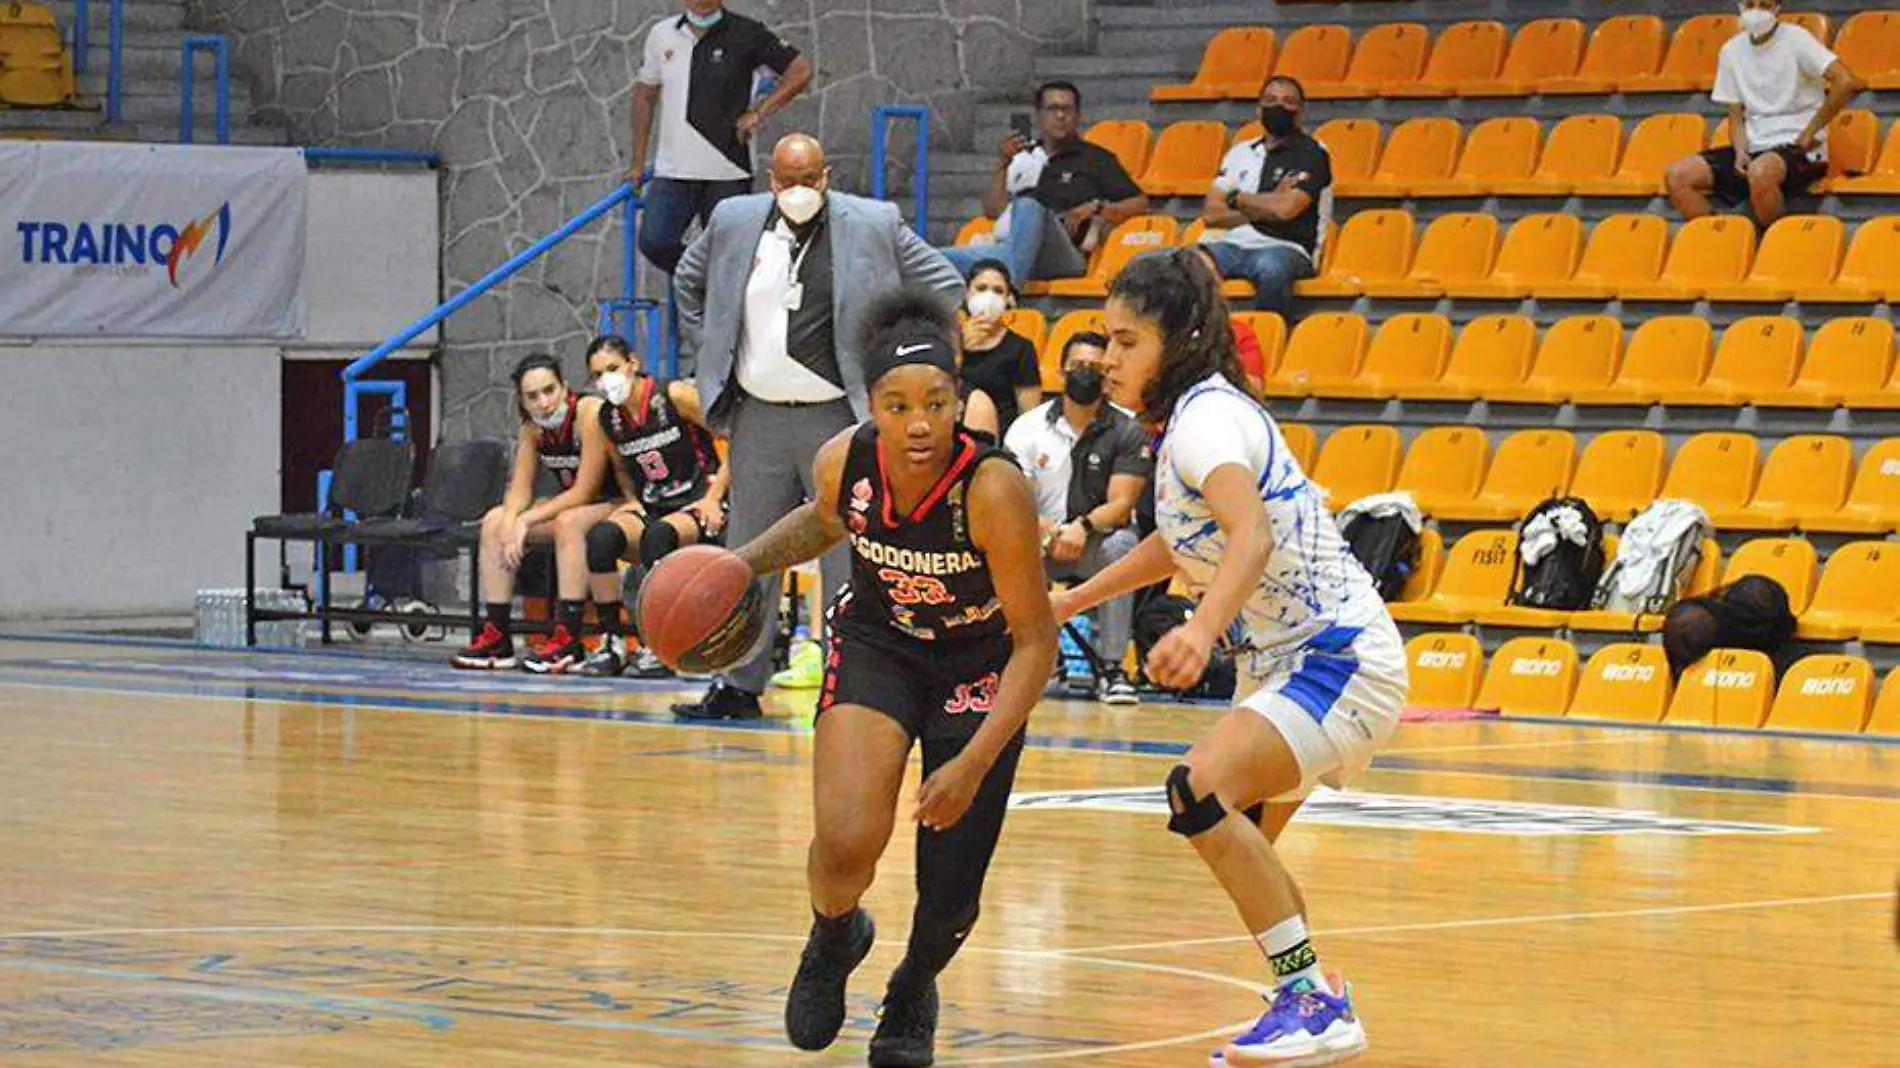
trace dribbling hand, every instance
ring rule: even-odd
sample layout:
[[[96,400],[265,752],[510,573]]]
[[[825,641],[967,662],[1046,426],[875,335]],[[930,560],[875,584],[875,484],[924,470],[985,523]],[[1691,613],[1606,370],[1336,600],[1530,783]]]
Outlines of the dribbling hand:
[[[960,756],[951,760],[925,779],[919,790],[914,820],[924,827],[937,832],[946,831],[955,826],[967,812],[987,770],[966,756]]]
[[[1193,686],[1199,682],[1212,655],[1214,640],[1191,622],[1174,628],[1166,633],[1149,652],[1144,668],[1146,675],[1156,683],[1169,689],[1182,690]]]

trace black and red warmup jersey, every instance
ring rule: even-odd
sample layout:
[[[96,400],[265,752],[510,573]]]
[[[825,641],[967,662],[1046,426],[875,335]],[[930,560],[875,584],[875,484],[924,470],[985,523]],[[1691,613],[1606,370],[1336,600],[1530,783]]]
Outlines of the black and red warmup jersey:
[[[664,515],[702,497],[720,462],[710,433],[681,414],[668,395],[667,384],[648,376],[641,376],[633,394],[622,407],[603,403],[599,420],[613,448],[614,462],[624,470],[637,498],[651,512]]]

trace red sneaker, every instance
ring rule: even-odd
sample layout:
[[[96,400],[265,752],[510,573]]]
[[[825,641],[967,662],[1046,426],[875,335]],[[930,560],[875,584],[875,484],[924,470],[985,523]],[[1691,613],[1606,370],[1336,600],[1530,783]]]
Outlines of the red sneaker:
[[[521,663],[527,671],[538,674],[558,674],[565,673],[581,664],[587,657],[587,650],[578,638],[569,633],[564,624],[559,624],[549,636],[531,650]]]
[[[470,670],[513,670],[518,664],[511,636],[490,622],[486,622],[479,634],[452,659],[453,667]]]

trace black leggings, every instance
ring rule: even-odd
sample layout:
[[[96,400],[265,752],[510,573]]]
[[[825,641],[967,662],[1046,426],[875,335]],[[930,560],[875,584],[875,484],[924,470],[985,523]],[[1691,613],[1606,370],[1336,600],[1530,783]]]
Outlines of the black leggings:
[[[1007,745],[985,777],[964,817],[945,832],[918,827],[915,856],[917,899],[906,962],[933,975],[948,965],[977,921],[983,884],[1000,836],[1023,746],[1021,733]],[[923,772],[926,778],[961,753],[969,741],[968,736],[923,739]]]

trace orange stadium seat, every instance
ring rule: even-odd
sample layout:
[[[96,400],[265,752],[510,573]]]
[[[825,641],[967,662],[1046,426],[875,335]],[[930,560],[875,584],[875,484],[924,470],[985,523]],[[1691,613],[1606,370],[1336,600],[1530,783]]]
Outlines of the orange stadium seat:
[[[1434,220],[1427,229],[1410,270],[1403,279],[1367,280],[1364,291],[1370,297],[1400,299],[1435,299],[1442,296],[1452,283],[1476,281],[1490,276],[1498,249],[1499,225],[1496,216],[1488,213],[1448,213]]]
[[[1632,337],[1615,380],[1607,388],[1574,390],[1570,399],[1578,405],[1647,405],[1658,403],[1666,393],[1697,387],[1706,377],[1712,358],[1711,329],[1707,319],[1689,315],[1655,317],[1643,323]]]
[[[1799,619],[1796,636],[1807,641],[1845,641],[1858,638],[1866,627],[1887,623],[1895,617],[1897,605],[1895,591],[1900,589],[1900,543],[1881,541],[1856,541],[1836,549],[1829,557],[1811,603]]]
[[[1707,375],[1700,384],[1664,389],[1659,398],[1666,405],[1738,406],[1789,389],[1801,362],[1804,334],[1801,322],[1785,316],[1758,316],[1741,319],[1726,328]]]
[[[1226,148],[1228,132],[1224,124],[1213,121],[1186,121],[1172,124],[1163,129],[1150,156],[1148,168],[1138,179],[1142,189],[1151,196],[1177,196],[1200,197],[1207,194],[1218,171]]]
[[[1847,438],[1828,435],[1796,435],[1781,442],[1770,452],[1758,485],[1747,508],[1712,517],[1724,529],[1775,531],[1795,529],[1805,521],[1836,514],[1846,499],[1853,473],[1853,449]]]
[[[50,9],[36,3],[12,3],[0,8],[0,106],[45,107],[60,105],[72,100],[76,93],[71,56],[65,48],[59,27]]]
[[[1304,424],[1288,423],[1278,423],[1283,438],[1302,471],[1310,472],[1317,454],[1319,442],[1317,434],[1312,427]]]
[[[1405,395],[1412,386],[1437,381],[1445,369],[1452,343],[1452,327],[1445,317],[1434,314],[1402,314],[1388,319],[1375,333],[1362,366],[1352,377],[1314,382],[1313,395],[1325,397],[1383,399]]]
[[[1746,278],[1734,284],[1709,284],[1704,295],[1712,301],[1784,303],[1794,297],[1797,288],[1830,285],[1839,271],[1846,242],[1844,225],[1837,217],[1818,215],[1791,215],[1777,220],[1768,230]]]
[[[955,240],[956,246],[967,246],[977,244],[990,238],[994,231],[995,221],[986,216],[978,216],[968,221],[961,227]]]
[[[1871,303],[1883,299],[1892,301],[1900,298],[1900,214],[1868,219],[1857,228],[1838,272],[1832,279],[1797,282],[1792,287],[1793,297],[1805,303]]]
[[[1354,49],[1352,59],[1345,77],[1337,82],[1320,84],[1311,91],[1313,99],[1361,98],[1378,96],[1387,86],[1416,82],[1423,74],[1432,40],[1431,32],[1420,23],[1388,23],[1374,26],[1361,37]]]
[[[1711,14],[1691,17],[1678,25],[1658,73],[1647,75],[1637,75],[1623,80],[1617,85],[1620,92],[1629,93],[1708,91],[1713,86],[1720,49],[1739,32],[1739,20],[1733,14]]]
[[[1287,337],[1287,327],[1284,319],[1275,312],[1236,311],[1229,314],[1236,321],[1245,323],[1254,333],[1262,353],[1264,374],[1269,377],[1276,371],[1284,355]]]
[[[1384,197],[1405,196],[1415,184],[1448,178],[1452,172],[1463,134],[1460,126],[1455,120],[1439,117],[1423,117],[1406,120],[1393,129],[1380,156],[1378,168],[1370,178],[1356,181],[1335,180],[1334,192],[1341,197]]]
[[[1884,145],[1875,162],[1865,175],[1837,177],[1830,180],[1833,192],[1844,194],[1876,194],[1893,195],[1900,194],[1900,121],[1890,125]]]
[[[1834,52],[1847,67],[1866,80],[1871,88],[1878,90],[1900,89],[1900,10],[1867,10],[1851,16],[1841,28],[1833,46]]]
[[[1664,649],[1658,645],[1631,643],[1614,643],[1596,651],[1584,668],[1570,708],[1571,717],[1655,724],[1663,719],[1673,694],[1672,677]]]
[[[1408,577],[1399,597],[1400,602],[1417,603],[1428,598],[1435,588],[1445,562],[1446,552],[1442,536],[1437,528],[1428,526],[1419,533],[1418,556],[1416,567]]]
[[[1522,299],[1568,281],[1578,266],[1583,244],[1582,223],[1577,216],[1567,213],[1545,213],[1526,216],[1515,222],[1505,236],[1489,277],[1474,279],[1448,280],[1445,287],[1446,294],[1455,298],[1497,299]]]
[[[1662,435],[1652,430],[1621,430],[1599,434],[1584,449],[1570,487],[1570,495],[1584,498],[1601,519],[1625,522],[1655,501],[1664,482],[1667,447]]]
[[[1388,85],[1383,90],[1383,96],[1424,98],[1457,96],[1467,86],[1490,82],[1498,77],[1508,48],[1509,36],[1504,24],[1497,21],[1468,21],[1451,25],[1438,35],[1422,76],[1413,82]]]
[[[1363,497],[1390,491],[1395,481],[1401,460],[1402,444],[1397,428],[1381,425],[1349,425],[1333,431],[1323,443],[1312,473],[1312,480],[1328,491],[1329,503],[1335,511]]]
[[[1676,725],[1755,729],[1760,727],[1767,717],[1774,698],[1775,668],[1768,655],[1754,650],[1717,650],[1686,670],[1679,681],[1664,722]]]
[[[1263,27],[1233,27],[1217,32],[1205,49],[1198,69],[1191,82],[1184,85],[1159,85],[1150,90],[1150,99],[1158,102],[1169,101],[1205,102],[1231,98],[1252,100],[1258,97],[1273,65],[1276,41],[1273,30]]]
[[[1512,582],[1517,538],[1512,530],[1485,530],[1470,533],[1459,539],[1449,552],[1431,596],[1419,601],[1394,603],[1389,607],[1395,619],[1406,622],[1446,624],[1462,624],[1475,620],[1479,612],[1502,604]]]
[[[1341,229],[1325,270],[1316,277],[1296,283],[1295,292],[1303,296],[1358,296],[1369,282],[1402,278],[1410,268],[1414,239],[1414,224],[1411,215],[1401,210],[1387,209],[1359,212],[1351,217]]]
[[[1407,384],[1402,397],[1414,400],[1472,400],[1489,396],[1494,389],[1508,389],[1522,384],[1528,375],[1537,348],[1537,329],[1533,319],[1519,315],[1487,315],[1469,322],[1460,333],[1444,372],[1437,381]]]
[[[1440,518],[1453,521],[1516,521],[1543,500],[1565,494],[1571,482],[1577,459],[1575,437],[1568,430],[1532,429],[1511,434],[1499,446],[1479,491],[1468,501],[1446,503],[1435,514]]]
[[[1377,120],[1357,118],[1341,118],[1322,123],[1312,134],[1326,148],[1330,157],[1335,182],[1362,182],[1371,178],[1378,164],[1384,139],[1384,129]]]
[[[1593,228],[1578,266],[1568,282],[1547,284],[1540,288],[1538,295],[1552,299],[1605,300],[1615,298],[1623,289],[1656,283],[1661,275],[1669,245],[1669,224],[1659,215],[1629,213],[1609,216]]]
[[[1741,546],[1729,559],[1720,585],[1727,586],[1748,575],[1760,575],[1774,580],[1788,593],[1790,611],[1797,617],[1806,612],[1811,599],[1817,572],[1817,553],[1811,542],[1791,538],[1772,538],[1749,541]]]
[[[1132,120],[1110,120],[1093,124],[1084,134],[1084,139],[1113,153],[1129,175],[1140,175],[1145,171],[1154,134],[1148,123]]]
[[[1753,495],[1760,469],[1760,444],[1753,435],[1737,432],[1708,432],[1689,437],[1677,450],[1661,493],[1661,497],[1690,500],[1702,506],[1719,528],[1725,517],[1731,517],[1742,511]]]
[[[1324,87],[1344,80],[1353,51],[1351,33],[1345,26],[1333,24],[1307,24],[1297,29],[1282,42],[1275,67],[1275,74],[1294,77],[1312,94]]]
[[[1292,332],[1286,344],[1282,358],[1263,384],[1264,394],[1269,397],[1303,397],[1333,384],[1349,381],[1358,375],[1366,357],[1368,327],[1363,317],[1352,313],[1320,313],[1306,316]]]
[[[1431,427],[1413,440],[1394,488],[1411,494],[1423,513],[1437,517],[1446,508],[1470,502],[1482,485],[1487,469],[1489,445],[1484,431],[1476,426]]]
[[[1575,192],[1582,183],[1594,179],[1606,179],[1615,171],[1622,149],[1622,123],[1611,115],[1580,115],[1563,119],[1553,128],[1535,172],[1525,178],[1508,178],[1493,184],[1492,191],[1501,195],[1557,196]]]
[[[1608,388],[1621,366],[1624,336],[1622,322],[1609,316],[1573,316],[1559,321],[1546,331],[1531,372],[1524,384],[1490,388],[1489,398],[1496,401],[1549,404],[1562,403],[1581,391]]]
[[[1006,328],[1028,340],[1038,351],[1042,348],[1049,329],[1045,313],[1035,308],[1019,308],[1011,309],[1005,313],[1002,320]]]
[[[1611,176],[1582,179],[1576,183],[1576,193],[1587,196],[1638,196],[1661,194],[1664,190],[1664,173],[1672,162],[1704,150],[1707,137],[1706,122],[1698,114],[1668,113],[1651,116],[1640,121],[1631,133],[1616,171]]]
[[[1526,179],[1535,169],[1542,147],[1543,137],[1541,127],[1535,119],[1522,117],[1504,117],[1485,120],[1472,129],[1465,142],[1457,164],[1449,176],[1434,178],[1426,177],[1404,182],[1402,191],[1414,197],[1484,196],[1501,184],[1516,179]]]
[[[1485,659],[1482,645],[1475,636],[1457,632],[1439,632],[1422,633],[1407,642],[1406,651],[1410,684],[1407,705],[1412,708],[1443,710],[1462,710],[1474,707],[1482,680]]]
[[[1795,664],[1783,678],[1764,727],[1769,729],[1840,734],[1861,734],[1865,728],[1873,705],[1875,680],[1872,666],[1859,656],[1817,655],[1804,658]]]
[[[1508,641],[1493,654],[1477,704],[1479,709],[1495,709],[1506,715],[1551,717],[1562,717],[1569,711],[1578,680],[1578,654],[1571,644],[1558,638],[1524,637]]]
[[[1864,733],[1891,736],[1900,736],[1900,668],[1895,668],[1885,679]]]
[[[1874,168],[1879,144],[1878,118],[1871,110],[1848,109],[1842,112],[1828,125],[1828,175],[1813,187],[1816,192],[1835,192],[1837,183],[1845,177],[1866,174]]]
[[[1852,317],[1829,320],[1816,333],[1795,382],[1785,390],[1758,398],[1755,403],[1762,406],[1825,409],[1840,406],[1846,398],[1859,394],[1878,393],[1894,369],[1894,325],[1884,320],[1867,317]]]
[[[1547,75],[1537,78],[1536,91],[1546,95],[1578,95],[1610,93],[1626,80],[1658,72],[1665,52],[1666,30],[1661,18],[1653,15],[1630,15],[1610,18],[1596,25],[1575,76]]]
[[[1753,220],[1734,215],[1711,215],[1688,222],[1676,234],[1660,277],[1653,283],[1625,284],[1619,288],[1619,295],[1626,300],[1690,301],[1701,298],[1713,288],[1734,285],[1745,277],[1754,258],[1756,232]]]
[[[1571,76],[1579,69],[1585,49],[1585,31],[1581,21],[1573,18],[1546,18],[1523,24],[1516,33],[1498,77],[1494,79],[1478,79],[1459,85],[1459,95],[1469,97],[1522,96],[1532,94],[1541,78]]]
[[[1798,25],[1807,30],[1820,42],[1825,45],[1830,43],[1832,36],[1831,20],[1827,14],[1819,12],[1792,12],[1784,11],[1780,16],[1781,23]]]
[[[1900,438],[1890,438],[1875,443],[1862,457],[1844,503],[1833,515],[1803,519],[1803,529],[1840,533],[1884,533],[1900,530]]]
[[[1150,214],[1131,218],[1116,226],[1102,245],[1088,274],[1082,278],[1060,279],[1047,282],[1045,291],[1052,296],[1089,297],[1105,297],[1108,285],[1132,259],[1143,253],[1171,247],[1175,244],[1178,230],[1178,222],[1170,216]]]

